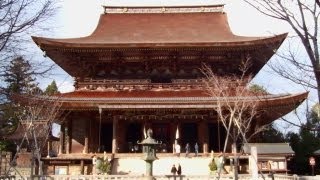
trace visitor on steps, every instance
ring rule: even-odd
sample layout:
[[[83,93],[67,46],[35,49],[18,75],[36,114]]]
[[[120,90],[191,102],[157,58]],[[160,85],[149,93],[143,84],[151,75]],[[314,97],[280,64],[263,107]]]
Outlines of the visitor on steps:
[[[185,147],[186,156],[187,158],[190,152],[190,147],[188,142]]]
[[[196,141],[194,148],[195,150],[195,155],[197,158],[199,150],[199,147]]]

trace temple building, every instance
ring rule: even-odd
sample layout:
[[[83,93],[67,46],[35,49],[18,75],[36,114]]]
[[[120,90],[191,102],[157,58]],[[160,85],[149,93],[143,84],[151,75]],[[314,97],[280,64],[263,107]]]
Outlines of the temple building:
[[[62,103],[62,109],[66,114],[64,119],[61,123],[60,144],[56,157],[43,158],[47,165],[53,168],[70,163],[82,167],[81,173],[86,173],[82,168],[90,165],[92,153],[103,153],[112,154],[115,158],[122,157],[134,152],[141,152],[141,147],[137,146],[137,141],[144,139],[144,129],[153,128],[154,138],[162,142],[157,153],[172,154],[174,141],[178,139],[182,148],[187,143],[192,144],[199,143],[199,151],[204,157],[212,151],[221,153],[226,135],[226,130],[219,121],[213,109],[219,97],[210,97],[204,87],[203,80],[204,76],[200,69],[204,63],[212,68],[213,72],[221,76],[242,75],[239,66],[250,55],[251,65],[246,75],[255,76],[274,54],[285,39],[288,34],[283,34],[266,37],[247,37],[234,35],[230,29],[226,14],[223,10],[224,5],[185,6],[161,6],[144,7],[104,6],[104,11],[94,32],[86,37],[63,39],[56,39],[40,37],[33,37],[34,41],[43,52],[72,77],[75,81],[75,91],[62,94],[56,99]],[[263,113],[252,122],[252,128],[258,127],[271,122],[288,113],[294,109],[306,99],[307,93],[300,94],[256,95],[245,97],[257,102]]]

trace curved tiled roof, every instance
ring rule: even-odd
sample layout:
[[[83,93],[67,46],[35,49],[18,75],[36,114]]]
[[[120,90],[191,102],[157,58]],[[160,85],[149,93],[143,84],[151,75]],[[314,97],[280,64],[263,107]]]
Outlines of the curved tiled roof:
[[[169,11],[163,12],[148,12],[151,8],[141,7],[137,7],[140,12],[136,12],[134,8],[129,11],[124,7],[112,7],[116,9],[122,8],[125,12],[113,13],[106,13],[101,15],[98,25],[92,34],[85,37],[62,39],[58,39],[39,37],[32,37],[35,42],[45,53],[49,57],[54,61],[73,77],[88,76],[84,70],[91,64],[93,69],[97,70],[96,63],[100,63],[104,66],[113,62],[123,61],[122,66],[126,66],[129,61],[138,62],[144,61],[147,56],[156,57],[154,61],[161,61],[161,58],[171,58],[170,55],[176,53],[185,59],[179,59],[179,63],[187,62],[186,58],[194,58],[193,63],[198,66],[201,60],[209,61],[227,73],[237,73],[244,57],[249,56],[252,61],[252,66],[248,72],[248,74],[256,75],[279,47],[288,34],[283,34],[266,37],[252,37],[238,36],[233,34],[229,26],[226,13],[222,11],[209,11],[216,6],[210,7],[172,7],[174,12]],[[223,69],[223,62],[231,63],[232,60],[233,67]],[[135,56],[136,60],[132,61],[131,56]],[[209,8],[208,12],[205,8]],[[76,68],[76,65],[81,65]]]
[[[286,34],[270,37],[247,37],[234,35],[231,31],[228,22],[226,13],[222,12],[223,5],[213,5],[206,7],[202,6],[186,7],[161,7],[159,12],[153,12],[157,7],[104,7],[107,11],[100,16],[99,22],[94,32],[90,35],[86,37],[65,39],[56,39],[33,37],[34,41],[40,46],[45,45],[56,45],[62,47],[113,47],[126,46],[130,43],[130,46],[143,47],[154,46],[158,47],[167,46],[176,46],[180,45],[187,46],[199,45],[203,46],[207,45],[211,46],[223,46],[227,45],[238,46],[254,45],[261,44],[277,39],[281,41],[286,37]],[[109,10],[121,12],[109,13]],[[221,9],[222,10],[216,10],[216,8]]]
[[[98,103],[98,105],[104,104],[121,103],[118,105],[124,104],[141,103],[150,102],[156,104],[160,102],[166,102],[170,104],[187,103],[196,103],[213,104],[220,99],[221,101],[221,97],[212,97],[208,95],[205,91],[201,90],[194,90],[176,91],[172,90],[158,91],[148,91],[101,91],[100,92],[94,91],[76,91],[68,93],[61,94],[55,97],[62,102],[70,102],[68,103],[77,102],[88,103],[92,105],[92,103]],[[303,93],[291,95],[292,94],[267,95],[255,95],[244,97],[229,97],[223,98],[223,100],[234,101],[234,100],[253,101],[257,101],[268,106],[269,105],[281,103],[288,104],[293,104],[302,102],[307,97],[308,93],[307,92]]]
[[[239,46],[258,45],[274,41],[278,41],[282,42],[286,36],[285,34],[269,37],[252,37],[236,36],[231,31],[227,19],[227,15],[223,12],[197,12],[193,13],[128,13],[102,14],[97,27],[93,33],[87,37],[66,39],[56,39],[33,37],[33,40],[41,47],[44,45],[53,45],[61,47],[73,47],[77,48],[84,47],[117,47],[128,46],[128,44],[135,47],[153,47],[174,46],[176,47],[180,45],[187,46]]]
[[[71,110],[97,110],[101,108],[104,109],[146,109],[208,109],[212,109],[216,107],[219,100],[221,104],[225,101],[231,102],[234,101],[257,102],[257,105],[263,119],[263,123],[269,123],[288,113],[297,107],[306,99],[308,94],[307,92],[293,95],[289,94],[269,95],[255,95],[244,97],[229,97],[225,98],[219,97],[209,97],[204,91],[198,90],[191,90],[183,92],[179,91],[144,91],[144,93],[126,91],[107,91],[103,92],[89,91],[78,91],[62,94],[60,96],[52,97],[61,102],[62,102],[62,109]]]

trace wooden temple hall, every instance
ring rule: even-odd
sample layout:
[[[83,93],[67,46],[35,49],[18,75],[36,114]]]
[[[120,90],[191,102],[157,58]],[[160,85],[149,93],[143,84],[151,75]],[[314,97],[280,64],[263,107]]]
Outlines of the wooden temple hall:
[[[213,109],[219,97],[210,97],[206,91],[202,82],[204,76],[199,69],[206,63],[217,75],[238,75],[242,73],[239,69],[240,64],[249,56],[252,65],[246,75],[256,75],[272,56],[286,38],[287,34],[283,34],[267,37],[246,37],[234,35],[230,29],[226,14],[223,10],[223,4],[200,6],[136,7],[104,6],[104,11],[94,32],[90,35],[85,37],[65,39],[56,39],[40,37],[32,37],[40,49],[75,80],[75,91],[60,95],[58,99],[63,103],[62,110],[67,112],[67,116],[61,124],[59,152],[55,160],[82,157],[86,154],[103,152],[116,154],[135,152],[141,152],[141,147],[137,146],[137,140],[141,141],[144,137],[144,129],[152,128],[156,140],[163,141],[157,152],[172,153],[175,140],[177,138],[183,153],[186,142],[190,144],[192,152],[195,143],[199,143],[199,152],[204,153],[222,151],[226,132]],[[271,122],[293,110],[307,97],[307,93],[299,94],[283,94],[275,95],[265,94],[258,96],[243,97],[243,100],[249,98],[259,102],[259,107],[264,111],[252,124],[253,128]]]

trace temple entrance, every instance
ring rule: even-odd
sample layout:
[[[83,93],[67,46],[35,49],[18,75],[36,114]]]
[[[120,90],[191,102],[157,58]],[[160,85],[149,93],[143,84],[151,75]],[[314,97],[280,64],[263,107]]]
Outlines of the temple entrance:
[[[180,136],[181,141],[180,144],[182,148],[183,153],[185,150],[185,148],[184,148],[187,143],[189,143],[190,146],[192,151],[193,151],[194,144],[197,142],[198,144],[198,127],[197,123],[185,123],[181,124],[181,138]]]
[[[140,123],[129,123],[127,129],[126,137],[127,147],[127,151],[130,152],[136,152],[140,151],[140,147],[141,146],[137,145],[137,141],[141,141],[143,139],[142,134],[142,124]]]
[[[209,146],[208,144],[209,151],[213,150],[215,152],[219,152],[223,151],[224,144],[226,137],[226,131],[222,124],[214,123],[208,123],[209,141]]]
[[[101,136],[100,134],[101,141],[100,152],[105,152],[103,151],[110,152],[112,151],[112,138],[113,128],[112,123],[103,123],[105,124],[101,124]]]
[[[152,123],[153,135],[154,139],[162,142],[162,145],[158,147],[158,151],[161,152],[167,152],[171,149],[168,148],[172,147],[170,145],[170,128],[169,123],[154,123],[153,125]]]

